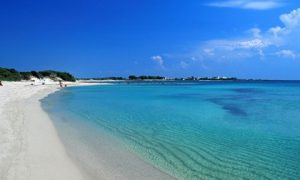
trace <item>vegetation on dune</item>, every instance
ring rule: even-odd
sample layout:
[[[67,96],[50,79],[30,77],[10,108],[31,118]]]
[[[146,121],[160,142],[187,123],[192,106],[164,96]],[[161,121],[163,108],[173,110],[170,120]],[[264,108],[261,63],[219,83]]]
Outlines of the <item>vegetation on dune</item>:
[[[30,72],[20,72],[21,78],[23,80],[30,80],[32,76],[32,73]]]
[[[0,80],[13,81],[20,81],[22,79],[20,73],[14,69],[1,68],[0,66]]]
[[[72,81],[72,82],[76,81],[75,77],[71,74],[66,72],[54,71],[53,70],[41,71],[22,72],[18,72],[18,71],[14,69],[2,68],[0,66],[0,80],[8,81],[12,81],[29,80],[33,77],[40,79],[45,78],[49,78],[54,80],[58,80],[60,79],[66,81]]]
[[[39,72],[35,71],[32,71],[30,72],[32,76],[38,78],[38,79],[42,79],[43,77]]]
[[[72,81],[72,82],[76,81],[75,77],[71,74],[67,72],[62,72],[50,70],[46,70],[48,71],[39,71],[39,72],[42,76],[51,78],[52,79],[59,78],[65,81]]]

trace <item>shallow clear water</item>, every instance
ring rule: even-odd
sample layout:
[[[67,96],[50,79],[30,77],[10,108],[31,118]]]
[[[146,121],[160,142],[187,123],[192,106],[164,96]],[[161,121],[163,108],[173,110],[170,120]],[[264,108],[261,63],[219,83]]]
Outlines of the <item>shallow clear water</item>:
[[[152,83],[118,84],[103,86],[75,87],[69,88],[51,95],[42,101],[45,108],[50,114],[63,115],[69,117],[68,124],[80,122],[105,131],[125,144],[134,153],[146,161],[179,179],[300,179],[300,82],[216,82],[178,83]],[[86,142],[87,147],[93,144]],[[64,129],[58,128],[58,132]],[[78,128],[79,133],[82,128]]]

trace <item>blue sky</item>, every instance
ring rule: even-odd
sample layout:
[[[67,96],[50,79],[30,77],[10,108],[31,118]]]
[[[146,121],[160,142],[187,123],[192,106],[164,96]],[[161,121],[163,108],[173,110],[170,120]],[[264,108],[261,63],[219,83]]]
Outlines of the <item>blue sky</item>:
[[[243,78],[291,79],[300,79],[300,8],[300,2],[283,0],[227,0],[205,1],[191,0],[187,1],[177,0],[82,0],[62,1],[54,0],[18,1],[12,0],[0,2],[0,66],[7,67],[12,67],[23,71],[52,69],[68,71],[80,77],[126,76],[132,74],[142,75],[146,74],[170,76],[233,76]]]

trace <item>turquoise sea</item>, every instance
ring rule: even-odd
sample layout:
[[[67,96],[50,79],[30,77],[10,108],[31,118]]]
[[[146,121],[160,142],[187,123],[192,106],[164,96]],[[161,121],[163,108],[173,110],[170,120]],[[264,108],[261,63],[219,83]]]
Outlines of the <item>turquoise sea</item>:
[[[294,81],[235,81],[233,82],[178,82],[118,83],[107,85],[76,87],[71,87],[55,93],[42,100],[43,107],[51,116],[60,136],[68,136],[68,132],[77,132],[79,139],[87,148],[93,149],[96,154],[101,146],[97,146],[97,136],[104,132],[124,144],[125,148],[146,162],[179,179],[300,179],[300,82]],[[81,155],[76,151],[76,147],[70,142],[73,138],[65,138],[64,142],[78,159]],[[66,130],[66,127],[72,127],[72,130]]]

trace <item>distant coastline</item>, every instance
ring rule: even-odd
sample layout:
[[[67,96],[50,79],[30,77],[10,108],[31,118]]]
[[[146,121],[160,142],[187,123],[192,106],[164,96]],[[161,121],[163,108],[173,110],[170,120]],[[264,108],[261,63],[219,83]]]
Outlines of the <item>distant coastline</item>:
[[[38,80],[49,79],[53,81],[65,81],[74,82],[78,80],[82,82],[90,83],[113,82],[149,82],[160,81],[167,82],[180,81],[184,82],[199,81],[253,81],[296,81],[298,80],[279,80],[273,79],[275,80],[267,79],[249,79],[233,77],[219,76],[210,76],[212,77],[204,76],[199,76],[177,77],[169,77],[154,75],[130,75],[127,77],[116,76],[106,77],[98,77],[82,78],[78,78],[68,72],[63,72],[55,70],[32,71],[22,72],[12,68],[6,68],[0,67],[0,81],[19,81]]]
[[[126,78],[124,77],[109,77],[91,78],[78,78],[79,80],[92,81],[102,81],[106,80],[123,81],[153,81],[157,80],[162,81],[191,81],[208,80],[239,80],[238,78],[234,77],[215,76],[213,77],[197,77],[193,76],[187,77],[179,77],[173,78],[161,76],[143,75],[139,76],[133,75],[131,75]]]

